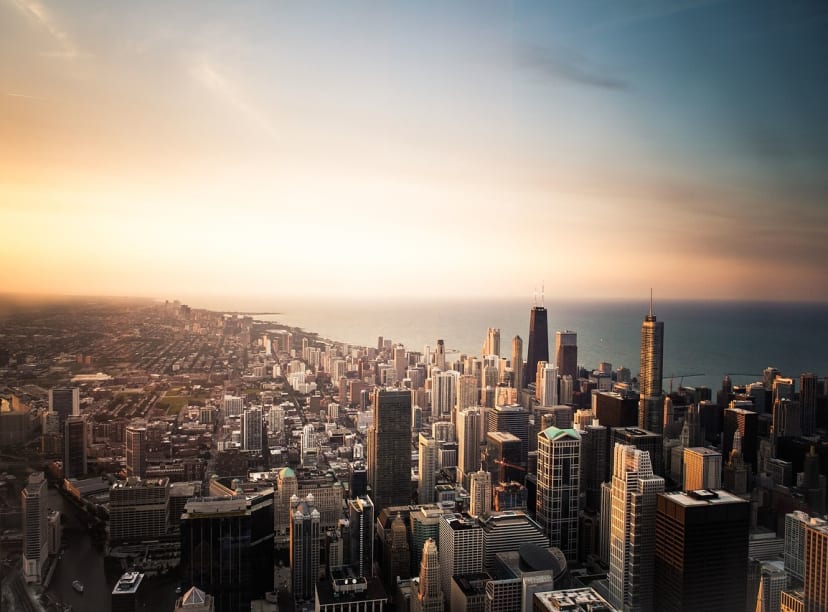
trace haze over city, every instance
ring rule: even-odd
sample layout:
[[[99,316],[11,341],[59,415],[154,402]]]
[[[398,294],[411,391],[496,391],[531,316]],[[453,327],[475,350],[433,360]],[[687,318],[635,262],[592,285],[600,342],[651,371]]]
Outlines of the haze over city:
[[[0,225],[7,230],[0,245],[0,287],[9,292],[169,297],[195,295],[280,296],[525,297],[545,279],[548,297],[642,298],[653,285],[662,298],[826,300],[828,120],[826,7],[820,2],[638,2],[270,3],[116,3],[1,0],[0,5]]]

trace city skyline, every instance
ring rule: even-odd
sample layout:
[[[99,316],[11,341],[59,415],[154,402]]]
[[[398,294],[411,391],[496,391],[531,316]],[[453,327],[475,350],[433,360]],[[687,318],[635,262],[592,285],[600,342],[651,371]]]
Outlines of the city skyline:
[[[0,249],[6,261],[0,283],[9,292],[147,296],[215,294],[215,278],[220,277],[224,295],[459,297],[523,296],[547,279],[547,300],[569,297],[631,299],[657,286],[659,298],[826,300],[824,236],[828,90],[821,79],[826,47],[824,7],[814,2],[787,4],[734,2],[527,4],[459,3],[448,6],[397,3],[329,5],[251,3],[241,6],[179,4],[103,5],[7,0],[0,3],[0,223],[12,229]],[[368,283],[348,248],[381,245]],[[482,266],[473,254],[484,234],[508,248]],[[262,287],[261,270],[271,270],[279,288]],[[622,261],[624,274],[605,274],[606,263]]]

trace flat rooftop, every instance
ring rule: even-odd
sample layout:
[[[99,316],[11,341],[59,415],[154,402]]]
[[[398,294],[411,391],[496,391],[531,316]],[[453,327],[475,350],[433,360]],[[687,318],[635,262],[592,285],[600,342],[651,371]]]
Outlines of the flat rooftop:
[[[747,503],[747,501],[724,490],[711,490],[703,489],[686,492],[679,492],[663,493],[664,497],[685,507],[694,507],[712,505],[719,505],[733,503]]]
[[[127,572],[120,577],[112,592],[113,595],[118,595],[135,594],[138,590],[145,574],[137,572]]]

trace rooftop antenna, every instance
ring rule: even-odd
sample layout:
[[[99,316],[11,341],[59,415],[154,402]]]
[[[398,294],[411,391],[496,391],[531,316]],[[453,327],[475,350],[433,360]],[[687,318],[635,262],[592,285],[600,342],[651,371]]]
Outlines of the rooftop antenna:
[[[651,287],[650,289],[650,300],[649,317],[653,317],[653,291]]]
[[[545,305],[545,281],[542,281],[542,285],[541,302],[541,306],[544,307]]]
[[[536,287],[533,287],[533,304],[536,308],[537,306],[537,291]]]

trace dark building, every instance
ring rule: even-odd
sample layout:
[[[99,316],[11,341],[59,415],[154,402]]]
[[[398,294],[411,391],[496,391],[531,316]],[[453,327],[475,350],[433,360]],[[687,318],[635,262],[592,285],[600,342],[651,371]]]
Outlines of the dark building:
[[[113,589],[111,596],[111,608],[112,612],[136,612],[140,609],[145,607],[142,585],[144,574],[137,572],[125,572],[118,581]]]
[[[616,443],[634,446],[635,448],[648,451],[650,455],[650,459],[654,473],[659,476],[665,477],[663,450],[663,440],[662,435],[653,432],[631,427],[610,429],[608,456],[609,460],[609,473],[612,474],[614,469],[614,448]]]
[[[263,598],[265,593],[273,590],[273,493],[245,496],[194,498],[187,503],[181,521],[181,571],[184,582],[214,595],[216,612],[238,612],[249,610],[251,600]]]
[[[598,392],[595,396],[595,412],[600,424],[608,428],[619,427],[636,427],[638,423],[638,410],[639,398],[637,393],[630,393],[622,394],[615,392]]]
[[[758,413],[743,408],[735,407],[724,410],[723,427],[722,452],[723,457],[729,457],[732,446],[733,436],[737,429],[740,433],[742,441],[742,453],[745,463],[749,464],[752,472],[756,473],[756,468],[758,444]]]
[[[411,483],[411,392],[407,390],[378,389],[375,394],[373,412],[373,423],[368,432],[368,476],[371,497],[377,510],[387,507],[409,504],[412,498]]]
[[[87,468],[87,430],[85,418],[82,416],[70,416],[66,420],[64,424],[64,476],[67,478],[78,478],[86,474]]]
[[[698,406],[700,422],[704,433],[704,440],[713,445],[718,445],[722,442],[721,437],[723,429],[723,415],[724,409],[722,405],[715,404],[708,401],[701,401]]]
[[[521,461],[517,462],[522,466],[526,466],[529,448],[529,413],[526,409],[519,405],[509,405],[505,406],[496,406],[488,411],[486,430],[488,432],[509,432],[521,440]]]
[[[655,610],[745,610],[750,516],[750,502],[725,492],[704,490],[684,493],[666,493],[657,495],[655,567]]]
[[[574,381],[578,378],[577,347],[577,334],[573,331],[556,331],[555,354],[555,359],[554,363],[557,368],[561,376],[570,375]]]
[[[521,481],[525,475],[525,471],[521,466],[522,454],[521,456],[522,441],[512,433],[500,431],[490,431],[486,433],[485,464],[492,477],[492,485],[496,486],[501,483],[507,483],[513,481]]]
[[[530,316],[530,327],[528,341],[528,354],[525,368],[524,387],[536,382],[537,366],[538,362],[543,361],[549,362],[549,350],[547,316],[547,311],[545,307],[536,305],[531,309]]]
[[[803,373],[800,377],[800,397],[801,421],[801,427],[802,435],[809,436],[814,434],[816,430],[816,419],[817,397],[818,396],[817,387],[818,380],[815,374],[811,373]]]
[[[581,435],[580,486],[580,493],[584,501],[584,507],[594,510],[600,510],[601,500],[601,484],[609,480],[609,469],[608,446],[609,430],[602,425],[588,425],[578,431]]]
[[[56,412],[59,417],[61,429],[69,416],[79,414],[79,388],[60,388],[58,389],[53,389],[49,391],[49,398],[50,410]]]
[[[349,495],[353,498],[365,496],[367,492],[368,483],[367,472],[364,462],[360,461],[349,464]]]

